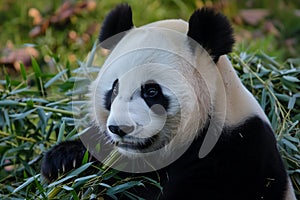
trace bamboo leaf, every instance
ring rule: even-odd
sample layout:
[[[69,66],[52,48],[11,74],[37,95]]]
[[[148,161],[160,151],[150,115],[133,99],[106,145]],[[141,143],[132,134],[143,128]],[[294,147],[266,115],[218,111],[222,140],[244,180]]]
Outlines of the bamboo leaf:
[[[14,119],[12,120],[17,120],[22,119],[26,117],[30,114],[36,111],[35,107],[34,109],[32,109],[26,112],[17,114],[12,114],[8,115],[12,118]]]
[[[42,73],[40,67],[35,58],[31,57],[33,58],[31,59],[33,71],[34,71],[37,84],[37,86],[42,96],[46,96],[44,84],[42,78]]]
[[[69,70],[65,69],[63,70],[57,74],[51,79],[46,83],[45,83],[44,87],[47,88],[53,84],[54,82],[58,81],[61,77],[62,76]]]
[[[0,106],[13,106],[18,105],[18,102],[17,102],[13,100],[1,100],[0,102]]]
[[[87,163],[76,169],[72,171],[71,171],[69,175],[73,176],[74,175],[75,176],[86,170],[88,168],[94,163],[92,162],[88,162],[90,163]]]
[[[266,106],[267,102],[266,104],[267,99],[266,101],[267,95],[267,93],[265,87],[262,91],[262,95],[260,104],[261,104],[262,109],[265,111]]]
[[[300,80],[298,78],[291,76],[283,76],[283,80],[284,79],[290,82],[300,82]]]
[[[60,126],[58,137],[57,142],[57,144],[61,142],[63,140],[65,131],[65,122],[64,120]]]
[[[296,97],[294,94],[291,98],[290,96],[290,99],[288,103],[288,109],[293,109],[296,101]]]
[[[23,63],[20,63],[20,70],[22,77],[24,81],[27,81],[27,77],[25,67]]]
[[[144,186],[144,184],[140,181],[131,181],[118,185],[112,187],[107,189],[107,194],[110,196],[115,195],[115,194],[123,192],[135,186]]]
[[[30,184],[35,181],[35,179],[39,177],[41,175],[39,174],[38,174],[34,176],[29,178],[22,184],[13,191],[13,193],[17,193],[18,192],[29,185]]]
[[[97,175],[96,174],[92,174],[92,175],[81,177],[74,180],[74,183],[81,182],[83,182],[91,179],[95,177],[97,177]]]
[[[298,148],[292,143],[286,139],[283,138],[281,141],[288,147],[293,150],[297,152],[298,150]]]

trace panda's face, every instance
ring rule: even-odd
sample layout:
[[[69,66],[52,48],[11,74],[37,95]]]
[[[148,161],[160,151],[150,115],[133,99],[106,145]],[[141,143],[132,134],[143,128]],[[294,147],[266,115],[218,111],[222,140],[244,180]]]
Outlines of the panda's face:
[[[108,109],[110,113],[108,117],[106,126],[107,134],[113,141],[117,147],[121,150],[132,152],[138,151],[139,153],[161,147],[166,140],[161,137],[171,137],[166,133],[162,133],[165,125],[168,109],[170,105],[169,99],[174,97],[170,96],[167,91],[168,89],[153,80],[149,80],[142,82],[128,83],[128,80],[116,79],[113,84],[111,89],[107,93],[105,101]]]
[[[171,148],[176,147],[185,146],[192,142],[197,135],[198,127],[203,127],[209,114],[210,104],[210,95],[207,90],[206,81],[201,78],[200,71],[193,64],[195,57],[188,50],[191,43],[184,34],[169,30],[157,28],[145,28],[133,30],[125,36],[123,40],[119,42],[105,62],[97,78],[93,83],[91,87],[91,110],[92,117],[96,124],[107,137],[118,149],[122,153],[130,156],[139,153],[148,153],[160,150],[163,154],[166,152],[172,152]],[[210,58],[203,53],[195,58],[202,59],[203,66],[209,68],[212,62]]]
[[[174,135],[174,127],[170,128],[167,122],[172,119],[174,124],[177,117],[180,117],[180,104],[174,90],[177,86],[169,83],[177,81],[176,71],[172,70],[166,66],[161,66],[156,63],[133,66],[127,71],[122,72],[116,74],[115,79],[106,83],[100,81],[98,85],[100,91],[104,97],[102,103],[97,105],[102,107],[102,114],[106,114],[104,121],[101,124],[105,123],[105,132],[108,137],[122,153],[127,154],[138,152],[151,152],[160,148],[166,145]],[[173,72],[174,77],[168,75],[172,75]]]

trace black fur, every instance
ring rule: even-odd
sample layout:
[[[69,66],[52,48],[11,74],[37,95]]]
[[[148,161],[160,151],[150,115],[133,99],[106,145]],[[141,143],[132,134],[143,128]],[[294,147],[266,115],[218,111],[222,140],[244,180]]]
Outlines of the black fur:
[[[41,168],[41,172],[44,177],[49,181],[53,181],[53,180],[57,179],[60,173],[67,172],[82,165],[82,160],[86,151],[86,149],[80,140],[76,140],[74,141],[66,141],[59,144],[55,146],[49,151],[46,153],[43,159]],[[76,161],[75,166],[73,166],[74,162],[75,159]],[[64,169],[63,171],[63,167],[64,165]]]
[[[145,101],[149,108],[151,108],[153,112],[159,115],[161,115],[165,113],[165,111],[167,111],[169,104],[169,100],[162,92],[162,90],[158,83],[147,83],[141,87],[141,96],[144,100]],[[153,105],[160,105],[165,109],[163,110],[159,108],[161,107],[157,107]],[[157,93],[155,93],[149,94],[149,92],[153,92],[153,91]]]
[[[108,91],[105,93],[104,99],[105,103],[105,108],[108,110],[110,110],[112,101],[111,99],[112,93],[112,89]]]
[[[271,200],[283,200],[285,191],[287,184],[287,176],[284,166],[277,148],[275,136],[269,125],[264,122],[258,117],[252,117],[236,127],[228,127],[224,129],[221,136],[216,145],[208,155],[202,159],[198,158],[199,147],[202,145],[203,136],[193,142],[193,143],[183,156],[166,168],[169,178],[167,182],[163,185],[164,191],[161,199],[192,199],[215,200],[254,200],[258,199]]]
[[[111,89],[105,93],[104,99],[105,107],[108,110],[110,110],[113,99],[114,101],[115,95],[114,93],[113,95],[113,90],[114,90],[116,86],[118,87],[118,79],[116,79],[113,84]],[[117,88],[117,90],[119,89]]]
[[[214,61],[217,62],[220,56],[231,52],[234,41],[233,34],[233,30],[227,18],[223,15],[214,11],[212,8],[203,8],[194,12],[189,21],[189,25],[188,36],[198,42],[212,56]]]
[[[125,33],[123,32],[130,30],[134,25],[133,26],[132,15],[132,11],[130,6],[126,4],[120,4],[108,14],[103,23],[102,26],[99,37],[99,43],[100,41],[102,47],[109,49],[113,48],[114,45],[123,37]],[[112,39],[111,40],[107,40],[107,39],[112,37]],[[121,33],[121,34],[117,36],[114,36],[120,33]]]
[[[153,186],[149,185],[145,187],[138,187],[130,190],[135,194],[146,199],[162,199],[167,200],[171,199],[220,200],[254,200],[258,199],[271,200],[283,200],[284,193],[287,185],[287,175],[278,151],[276,144],[276,140],[270,126],[264,122],[258,117],[253,117],[248,119],[243,123],[234,127],[229,127],[225,128],[215,147],[206,157],[199,159],[198,154],[205,134],[199,134],[201,135],[178,160],[166,167],[158,171],[144,174],[136,174],[120,173],[120,176],[124,178],[131,176],[146,176],[158,180],[163,188],[163,191]],[[42,174],[50,179],[48,173],[50,172],[52,176],[50,178],[56,177],[63,162],[68,167],[75,157],[80,164],[84,151],[82,143],[78,142],[65,142],[55,147],[47,153],[44,159],[42,167]]]

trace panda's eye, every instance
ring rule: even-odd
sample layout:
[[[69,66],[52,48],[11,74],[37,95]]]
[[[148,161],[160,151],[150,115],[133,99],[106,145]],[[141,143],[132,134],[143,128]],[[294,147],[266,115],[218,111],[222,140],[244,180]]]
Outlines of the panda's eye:
[[[141,86],[141,96],[150,109],[155,113],[159,115],[160,115],[166,111],[168,109],[169,101],[168,97],[166,97],[163,93],[162,87],[154,81],[150,80],[151,81],[147,81],[144,85]],[[162,111],[161,107],[162,106],[164,108]],[[161,106],[153,106],[155,105],[161,105]]]
[[[147,84],[142,87],[142,96],[145,98],[155,98],[159,93],[160,89],[159,85],[154,83],[149,83],[151,84]]]
[[[144,92],[143,96],[146,98],[155,98],[153,97],[157,96],[158,92],[157,88],[150,88]]]

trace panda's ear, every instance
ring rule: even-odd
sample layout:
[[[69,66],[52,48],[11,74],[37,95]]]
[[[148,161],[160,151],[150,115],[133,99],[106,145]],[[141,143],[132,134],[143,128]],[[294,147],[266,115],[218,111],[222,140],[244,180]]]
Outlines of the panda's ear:
[[[132,12],[131,7],[127,4],[124,3],[117,6],[107,15],[103,22],[99,37],[99,41],[102,47],[109,49],[110,49],[125,35],[125,31],[130,30],[134,25],[133,26],[132,16]],[[104,41],[113,36],[115,36],[112,40]]]
[[[206,7],[195,11],[190,18],[189,23],[189,29],[187,35],[203,46],[206,50],[212,57],[215,62],[217,62],[220,56],[231,52],[234,42],[233,34],[233,30],[229,21],[223,14],[217,13],[214,9]]]

